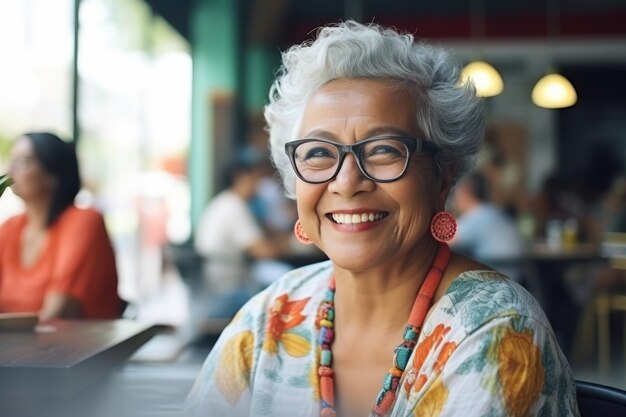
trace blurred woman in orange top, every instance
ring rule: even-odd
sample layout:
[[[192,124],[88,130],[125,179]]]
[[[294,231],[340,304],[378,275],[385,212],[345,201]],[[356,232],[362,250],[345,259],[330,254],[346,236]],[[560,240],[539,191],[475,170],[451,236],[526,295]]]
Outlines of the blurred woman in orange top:
[[[80,188],[80,178],[74,146],[49,133],[28,133],[19,138],[12,149],[8,174],[15,180],[11,190],[25,202],[25,212],[9,219],[0,226],[0,312],[37,312],[41,321],[56,318],[113,318],[120,315],[121,305],[117,292],[117,276],[114,253],[101,215],[93,209],[79,209],[72,203]]]

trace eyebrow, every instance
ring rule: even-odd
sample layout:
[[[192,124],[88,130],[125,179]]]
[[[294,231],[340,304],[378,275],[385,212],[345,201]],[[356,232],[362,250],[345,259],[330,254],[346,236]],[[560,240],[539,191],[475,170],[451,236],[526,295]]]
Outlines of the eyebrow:
[[[392,136],[413,137],[416,135],[410,134],[402,129],[396,127],[390,126],[380,126],[366,131],[365,137],[360,137],[357,139],[362,140],[377,136],[383,136],[388,135]],[[331,132],[323,129],[314,129],[306,134],[304,137],[308,138],[311,137],[319,137],[328,139],[339,140],[338,136]]]

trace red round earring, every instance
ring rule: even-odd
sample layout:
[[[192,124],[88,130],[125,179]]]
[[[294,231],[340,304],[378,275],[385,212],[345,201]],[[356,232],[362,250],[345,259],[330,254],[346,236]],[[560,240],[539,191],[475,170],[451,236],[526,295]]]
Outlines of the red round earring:
[[[296,237],[296,238],[300,243],[308,245],[313,243],[311,239],[307,236],[303,229],[302,225],[299,219],[298,219],[295,224],[294,229],[294,233]]]
[[[455,236],[457,229],[457,224],[455,218],[449,213],[445,211],[440,211],[434,215],[431,221],[431,233],[435,240],[442,242],[447,242],[451,240]]]

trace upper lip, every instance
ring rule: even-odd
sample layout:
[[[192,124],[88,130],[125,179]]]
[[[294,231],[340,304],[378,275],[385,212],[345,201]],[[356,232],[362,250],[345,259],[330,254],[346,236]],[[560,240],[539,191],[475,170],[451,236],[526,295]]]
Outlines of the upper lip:
[[[334,210],[327,212],[328,215],[337,214],[353,214],[374,213],[381,213],[386,212],[385,210],[366,208],[356,208],[352,209],[342,209]]]

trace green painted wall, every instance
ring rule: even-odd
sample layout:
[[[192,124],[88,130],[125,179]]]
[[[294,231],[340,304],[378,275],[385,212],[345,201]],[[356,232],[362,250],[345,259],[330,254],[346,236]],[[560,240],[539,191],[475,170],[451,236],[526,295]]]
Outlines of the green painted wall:
[[[192,227],[196,225],[209,198],[216,192],[213,185],[215,181],[214,128],[212,97],[216,94],[236,94],[238,82],[238,53],[240,32],[238,28],[238,0],[197,0],[192,8],[190,19],[193,68],[192,105],[192,137],[189,155],[189,174],[192,195],[191,208]]]
[[[274,79],[274,72],[279,64],[280,56],[280,52],[276,47],[259,45],[251,45],[246,48],[245,61],[245,92],[244,97],[246,110],[253,113],[261,112],[263,108],[268,102],[269,89]]]

